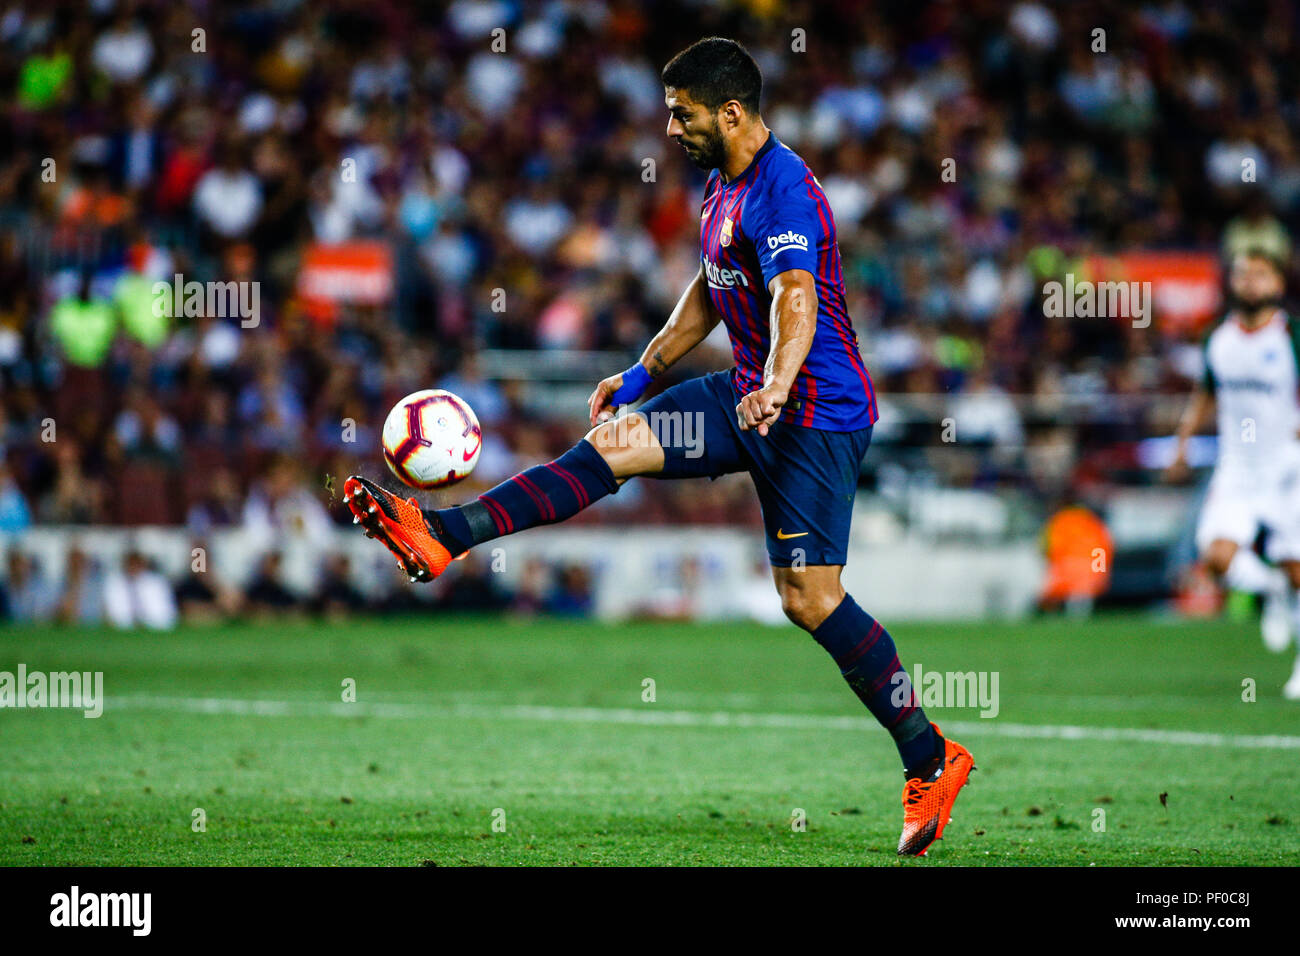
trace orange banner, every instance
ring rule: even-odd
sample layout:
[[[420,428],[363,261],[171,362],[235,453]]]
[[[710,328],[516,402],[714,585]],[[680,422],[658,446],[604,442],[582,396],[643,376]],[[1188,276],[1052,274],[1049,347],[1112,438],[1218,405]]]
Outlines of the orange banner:
[[[356,241],[334,245],[314,244],[304,252],[298,280],[298,291],[308,306],[341,303],[368,305],[383,304],[392,298],[395,284],[392,252],[386,243],[375,241]]]
[[[1221,276],[1218,256],[1210,253],[1182,251],[1135,251],[1107,257],[1095,256],[1087,260],[1088,278],[1098,281],[1150,282],[1155,327],[1166,334],[1174,335],[1198,330],[1216,315],[1221,307]]]

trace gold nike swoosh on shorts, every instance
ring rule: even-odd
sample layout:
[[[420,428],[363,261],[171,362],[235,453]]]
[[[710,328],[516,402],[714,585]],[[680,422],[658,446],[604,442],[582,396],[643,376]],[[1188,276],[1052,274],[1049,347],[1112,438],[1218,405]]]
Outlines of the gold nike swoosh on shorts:
[[[788,534],[784,533],[781,529],[778,529],[777,536],[779,540],[786,540],[800,537],[808,535],[809,532],[792,533]]]

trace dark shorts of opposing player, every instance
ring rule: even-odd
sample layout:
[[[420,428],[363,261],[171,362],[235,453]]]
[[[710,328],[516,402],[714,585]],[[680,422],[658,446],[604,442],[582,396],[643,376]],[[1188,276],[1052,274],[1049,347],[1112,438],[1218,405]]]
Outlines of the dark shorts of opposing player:
[[[656,478],[715,477],[745,471],[752,477],[762,508],[769,558],[773,567],[845,565],[850,525],[860,466],[871,439],[872,427],[846,432],[829,431],[780,422],[770,428],[767,436],[760,436],[756,430],[741,431],[735,409],[741,397],[735,394],[730,371],[720,371],[679,384],[644,403],[635,413],[645,417],[665,453],[664,469]]]

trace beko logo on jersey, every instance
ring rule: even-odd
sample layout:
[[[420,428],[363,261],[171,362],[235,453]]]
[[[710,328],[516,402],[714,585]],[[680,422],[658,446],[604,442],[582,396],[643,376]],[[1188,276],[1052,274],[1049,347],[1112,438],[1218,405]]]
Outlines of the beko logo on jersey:
[[[713,288],[725,289],[740,286],[748,287],[748,281],[743,271],[738,269],[721,268],[705,256],[703,261],[708,284]]]
[[[787,231],[775,236],[769,236],[766,241],[774,256],[790,249],[799,249],[806,252],[810,243],[806,236],[791,231]]]

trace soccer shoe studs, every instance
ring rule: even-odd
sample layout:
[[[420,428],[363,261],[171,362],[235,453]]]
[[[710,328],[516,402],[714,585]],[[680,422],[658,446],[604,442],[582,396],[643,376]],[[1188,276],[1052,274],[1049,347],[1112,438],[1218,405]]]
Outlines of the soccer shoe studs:
[[[404,500],[388,492],[373,482],[358,476],[351,476],[346,480],[344,501],[352,512],[355,524],[361,525],[366,535],[383,543],[396,557],[399,565],[413,582],[430,582],[445,569],[452,557],[446,547],[433,536],[415,499]]]

